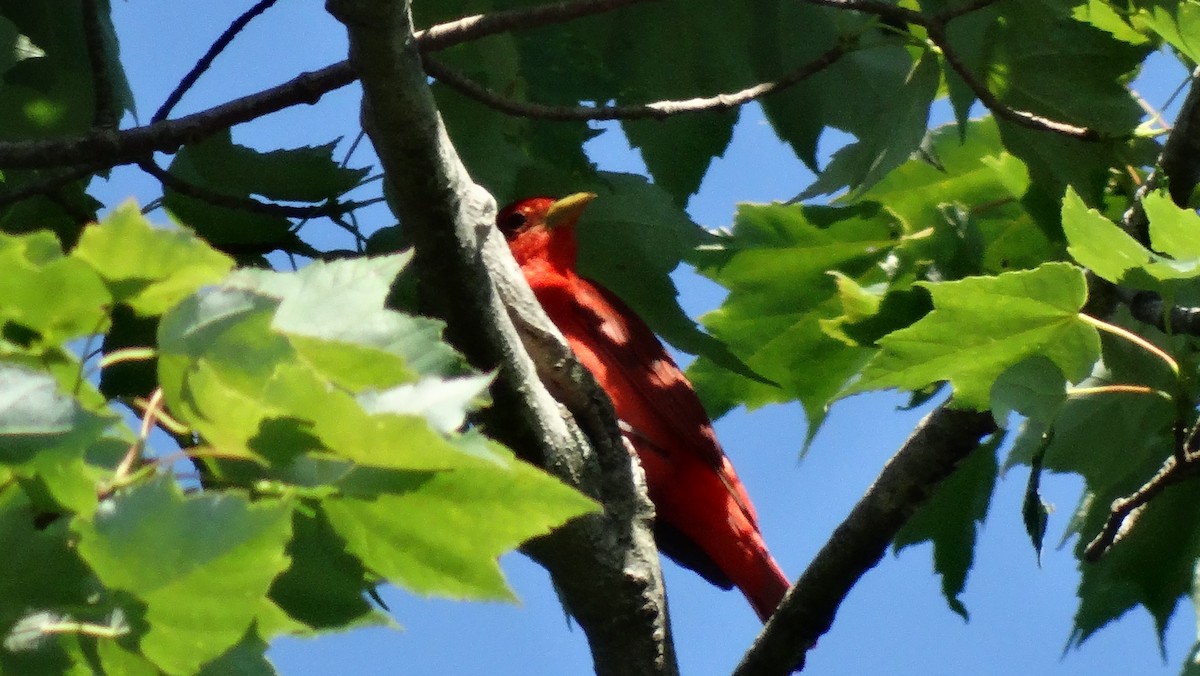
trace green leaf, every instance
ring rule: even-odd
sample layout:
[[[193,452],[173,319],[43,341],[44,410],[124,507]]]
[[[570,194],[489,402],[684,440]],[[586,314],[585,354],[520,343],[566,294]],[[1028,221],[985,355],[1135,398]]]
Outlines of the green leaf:
[[[92,127],[94,118],[94,85],[99,81],[108,86],[118,121],[124,112],[133,110],[133,98],[121,64],[108,0],[100,0],[95,8],[98,19],[97,32],[106,67],[105,77],[100,81],[93,76],[83,22],[79,20],[67,21],[64,16],[79,17],[82,10],[80,2],[72,2],[65,6],[42,3],[9,2],[0,11],[20,32],[8,42],[0,43],[0,51],[10,54],[18,53],[24,56],[6,72],[0,85],[0,138],[7,140],[22,140],[83,133]]]
[[[1042,499],[1040,493],[1040,480],[1042,472],[1045,452],[1044,445],[1031,461],[1030,474],[1028,479],[1022,504],[1022,519],[1040,564],[1040,555],[1049,520],[1049,507]],[[1050,440],[1048,436],[1045,440],[1048,445]]]
[[[40,344],[40,349],[103,330],[111,297],[102,280],[88,264],[80,260],[63,256],[56,237],[50,233],[42,231],[17,237],[0,234],[0,285],[0,322],[8,333],[13,324],[31,334],[23,347],[34,348]]]
[[[821,329],[829,336],[852,346],[873,347],[881,337],[911,324],[932,310],[928,293],[919,288],[903,288],[899,290],[889,290],[887,283],[878,283],[865,288],[852,279],[835,272],[830,272],[836,281],[844,314],[833,319],[823,319],[819,321]]]
[[[996,123],[988,118],[957,125],[946,125],[931,133],[924,145],[926,156],[913,158],[883,177],[877,185],[862,193],[861,199],[879,202],[889,209],[913,232],[933,227],[931,236],[912,242],[906,249],[917,264],[930,260],[940,279],[957,279],[967,276],[1035,267],[1045,260],[1061,257],[1060,246],[1053,243],[1021,202],[1031,181],[1024,163],[1004,149]]]
[[[749,49],[759,81],[772,81],[809,63],[833,47],[863,45],[864,49],[852,50],[832,65],[796,84],[761,100],[764,112],[778,134],[810,169],[817,172],[817,145],[826,127],[834,127],[854,136],[863,147],[882,147],[893,133],[894,101],[910,101],[913,95],[905,91],[905,84],[913,71],[914,57],[895,37],[883,34],[874,18],[804,3],[761,3],[754,13],[756,33]]]
[[[1010,413],[1018,412],[1043,429],[1049,429],[1067,400],[1066,381],[1060,369],[1046,356],[1034,355],[1017,363],[1000,374],[991,388],[991,409],[998,426],[1005,427]]]
[[[466,407],[475,397],[449,396],[434,404],[415,399],[435,390],[441,396],[458,386],[426,384],[421,391],[400,388],[375,397],[382,413],[371,416],[339,382],[359,383],[358,373],[367,366],[353,358],[365,352],[352,344],[342,357],[329,358],[341,345],[314,338],[312,345],[323,345],[322,360],[316,365],[308,360],[315,351],[307,347],[297,350],[298,338],[271,329],[283,308],[275,299],[223,285],[184,302],[165,316],[160,329],[160,380],[170,409],[226,454],[286,464],[305,451],[328,451],[363,464],[399,468],[440,468],[451,466],[462,453],[429,426],[425,414],[441,422],[461,420]],[[393,342],[397,353],[412,349],[417,357],[429,361],[420,351],[437,335],[419,331],[409,336],[390,336],[372,330],[372,325],[388,326],[369,318],[363,331],[337,334],[360,340],[379,338]],[[284,299],[304,297],[303,277],[275,274],[261,277],[231,277],[230,286],[256,280],[264,290],[286,294]],[[336,268],[351,274],[356,267],[369,270],[379,262],[355,261]],[[374,313],[396,317],[399,322],[413,320],[378,306]],[[376,387],[401,385],[405,380],[395,376],[389,382],[372,382]],[[313,295],[326,299],[324,287],[316,285]],[[380,362],[389,354],[372,350]],[[467,388],[478,392],[478,381]],[[295,296],[286,295],[294,283]],[[353,371],[337,370],[342,364]],[[323,274],[318,267],[315,280]]]
[[[326,501],[323,507],[334,530],[345,540],[347,551],[359,557],[365,566],[392,582],[416,592],[457,598],[512,599],[497,562],[497,557],[533,536],[544,534],[569,519],[596,510],[595,503],[534,468],[505,454],[495,455],[502,461],[463,463],[445,471],[426,473],[393,473],[383,477],[385,490],[360,499],[349,496]]]
[[[231,271],[234,261],[227,256],[215,250],[186,230],[153,228],[132,202],[127,202],[115,210],[99,224],[85,228],[79,243],[70,256],[92,265],[107,283],[115,301],[127,304],[143,316],[159,315],[204,285],[215,283]]]
[[[1193,64],[1200,63],[1200,7],[1191,2],[1164,2],[1160,0],[1143,4],[1139,3],[1138,10],[1135,16],[1135,23],[1140,26],[1144,25],[1173,47],[1188,57]]]
[[[920,283],[931,292],[935,310],[912,326],[880,339],[881,350],[863,370],[861,378],[844,391],[846,395],[890,386],[913,390],[947,379],[954,389],[954,401],[961,406],[983,411],[989,405],[989,391],[1003,370],[1030,356],[1040,354],[1051,360],[1070,380],[1082,379],[1099,356],[1099,340],[1094,329],[1077,315],[1087,296],[1082,271],[1070,265],[1050,262],[1035,270],[1005,273],[995,277],[979,277],[944,283]]]
[[[1146,289],[1162,289],[1162,282],[1194,278],[1200,274],[1200,253],[1193,244],[1187,243],[1186,228],[1193,224],[1181,215],[1178,208],[1169,208],[1161,202],[1152,202],[1158,225],[1154,226],[1156,234],[1163,238],[1163,242],[1154,241],[1155,246],[1183,254],[1185,258],[1175,260],[1153,253],[1094,209],[1089,209],[1073,190],[1068,189],[1063,201],[1062,213],[1063,227],[1069,242],[1068,252],[1080,263],[1105,279],[1120,284]]]
[[[105,676],[159,676],[162,672],[151,662],[138,654],[125,650],[119,642],[111,640],[97,641],[96,652]]]
[[[1103,0],[1089,0],[1085,3],[1072,7],[1072,17],[1079,21],[1104,31],[1119,40],[1134,45],[1141,45],[1149,41],[1147,37],[1133,28],[1125,17],[1116,11],[1113,6]]]
[[[380,392],[369,391],[359,395],[358,402],[367,413],[374,415],[386,413],[400,415],[417,415],[425,418],[431,428],[444,434],[454,433],[465,424],[467,412],[490,400],[487,390],[493,379],[492,375],[484,374],[450,379],[426,378],[414,383],[405,383]]]
[[[754,81],[743,54],[751,39],[753,12],[744,7],[717,0],[653,3],[635,11],[618,13],[617,36],[609,56],[620,88],[617,103],[639,104],[670,99],[688,99],[741,89]],[[662,120],[628,120],[621,123],[631,145],[639,150],[652,178],[681,206],[697,191],[712,160],[722,155],[730,142],[739,113],[736,109],[675,116]]]
[[[591,188],[600,196],[588,207],[578,228],[580,256],[579,269],[582,276],[596,281],[617,295],[663,339],[682,351],[703,356],[728,369],[753,379],[762,379],[732,353],[724,343],[702,330],[683,311],[678,302],[678,291],[669,275],[696,246],[710,238],[665,192],[640,177],[627,174],[602,173],[600,183]]]
[[[29,58],[37,58],[44,56],[44,52],[31,43],[27,36],[21,35],[17,26],[0,15],[0,47],[0,76],[2,76],[17,63]]]
[[[1200,515],[1195,508],[1194,496],[1181,485],[1154,498],[1142,512],[1132,517],[1127,533],[1099,561],[1083,567],[1079,591],[1080,605],[1074,618],[1075,627],[1070,640],[1071,645],[1078,646],[1102,627],[1121,616],[1135,605],[1141,605],[1151,614],[1160,642],[1164,635],[1167,623],[1182,596],[1193,594],[1196,561],[1200,556]],[[1095,531],[1090,527],[1079,543],[1077,551],[1086,545]]]
[[[719,415],[740,404],[755,407],[770,403],[800,399],[808,415],[810,440],[840,386],[864,364],[871,351],[828,336],[820,322],[838,317],[843,312],[836,281],[827,271],[840,270],[858,283],[883,277],[876,264],[887,255],[901,231],[898,222],[873,204],[837,208],[775,205],[741,205],[733,234],[697,253],[699,271],[730,290],[722,307],[701,319],[708,329],[756,372],[778,383],[779,387],[757,383],[720,367],[708,358],[697,359],[688,372],[711,415]]]
[[[202,142],[186,146],[177,155],[172,167],[181,162],[196,174],[190,177],[202,179],[206,187],[229,194],[252,194],[279,201],[317,203],[337,197],[358,185],[368,170],[343,168],[332,156],[336,142],[320,146],[262,152],[232,142],[229,131],[208,137]]]
[[[251,631],[244,640],[235,645],[218,658],[207,663],[198,671],[198,676],[223,676],[229,674],[237,674],[241,676],[274,676],[278,673],[265,655],[268,645]]]
[[[98,620],[102,614],[89,599],[93,591],[93,579],[69,539],[64,520],[57,520],[41,530],[35,526],[36,511],[16,484],[0,485],[0,541],[5,545],[5,574],[0,577],[0,670],[7,674],[65,673],[70,662],[53,637],[38,633],[24,640],[16,634],[20,620],[36,613],[48,613],[58,617],[66,616],[79,621]]]
[[[1180,262],[1195,266],[1200,264],[1200,245],[1196,240],[1195,233],[1200,231],[1200,217],[1195,210],[1177,206],[1164,190],[1145,194],[1142,203],[1149,221],[1149,231],[1152,248]]]
[[[401,381],[415,379],[418,374],[446,374],[462,372],[465,365],[462,357],[440,339],[445,324],[436,320],[404,314],[387,309],[385,303],[393,281],[411,259],[411,253],[373,258],[312,263],[295,273],[252,270],[240,270],[225,283],[226,288],[243,289],[279,299],[279,305],[272,320],[272,328],[287,334],[293,346],[316,368],[329,375],[336,374],[339,383],[353,390],[369,387],[386,387]]]
[[[94,176],[88,175],[77,180],[68,182],[55,190],[52,197],[45,195],[37,195],[0,208],[0,232],[18,235],[44,230],[56,234],[64,247],[69,248],[76,243],[85,224],[96,219],[98,211],[104,205],[86,192]],[[0,182],[6,192],[32,188],[37,181],[44,180],[44,174],[36,171],[5,171],[0,172]]]
[[[854,193],[871,187],[891,171],[905,162],[917,150],[925,136],[930,106],[937,92],[941,73],[937,57],[930,52],[925,52],[907,76],[897,97],[889,100],[890,108],[887,123],[887,133],[874,133],[839,149],[816,181],[797,196],[795,200],[802,200],[848,188]]]
[[[38,507],[47,510],[65,509],[88,514],[96,507],[96,484],[98,477],[86,470],[84,455],[91,447],[99,442],[103,432],[112,422],[112,417],[99,415],[84,408],[78,400],[62,393],[56,380],[48,374],[12,362],[0,361],[0,466],[31,482],[37,498],[46,497],[48,501],[38,500]]]
[[[1044,445],[1043,433],[1048,423],[1053,422],[1053,436],[1045,450],[1045,469],[1056,472],[1070,472],[1081,475],[1096,499],[1089,509],[1105,515],[1112,500],[1137,488],[1166,459],[1172,445],[1175,410],[1172,403],[1159,396],[1130,393],[1107,394],[1068,398],[1055,414],[1052,407],[1040,412],[1033,408],[1023,408],[1038,424],[1029,426],[1015,444],[1008,465],[1018,462],[1029,463]],[[1120,384],[1138,384],[1165,391],[1174,387],[1171,376],[1158,360],[1137,346],[1113,336],[1102,335],[1104,360],[1078,386],[1087,387]],[[1135,323],[1126,317],[1113,319],[1127,328]],[[1037,419],[1053,412],[1053,421]]]
[[[336,199],[359,183],[367,171],[341,167],[332,158],[333,145],[263,152],[235,144],[227,130],[183,148],[176,154],[169,171],[177,178],[214,194],[246,198],[256,195],[272,201],[318,203]],[[279,248],[287,250],[302,249],[288,218],[275,214],[268,214],[218,206],[177,192],[167,187],[164,191],[164,204],[172,214],[218,248],[245,253],[264,253]]]
[[[270,596],[288,615],[316,629],[343,628],[367,621],[375,612],[363,595],[371,585],[367,582],[368,574],[361,561],[345,551],[345,543],[332,528],[322,513],[318,512],[310,516],[298,511],[293,514],[293,537],[288,546],[290,565],[271,585]],[[320,580],[321,584],[314,585],[313,580]]]
[[[986,516],[998,474],[996,450],[1002,440],[1003,435],[997,435],[973,451],[959,464],[954,473],[940,484],[928,501],[916,511],[896,536],[893,546],[897,552],[908,546],[928,541],[933,544],[935,570],[942,578],[943,594],[950,608],[965,620],[969,620],[967,611],[959,598],[965,587],[966,578],[974,560],[974,550],[978,526],[982,524]]]
[[[121,360],[107,364],[100,373],[99,389],[106,399],[143,397],[148,398],[157,386],[157,355],[145,359]],[[141,317],[128,305],[118,304],[112,308],[110,330],[105,334],[101,349],[105,357],[129,348],[142,349],[156,347],[156,338],[160,317]]]
[[[253,503],[238,493],[184,495],[170,479],[160,478],[115,495],[91,519],[76,519],[72,527],[79,537],[79,551],[107,588],[128,593],[135,604],[125,608],[129,615],[142,617],[147,624],[137,643],[143,653],[167,673],[192,673],[236,644],[247,631],[274,578],[289,564],[283,549],[290,535],[291,509],[284,504],[261,501]]]

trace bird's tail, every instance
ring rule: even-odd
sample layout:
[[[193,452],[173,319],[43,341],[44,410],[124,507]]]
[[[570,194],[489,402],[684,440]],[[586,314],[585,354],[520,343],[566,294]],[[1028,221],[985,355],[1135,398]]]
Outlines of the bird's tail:
[[[735,580],[735,582],[746,597],[760,618],[764,623],[772,615],[790,587],[789,581],[777,563],[764,546],[760,551],[759,564],[754,580]]]

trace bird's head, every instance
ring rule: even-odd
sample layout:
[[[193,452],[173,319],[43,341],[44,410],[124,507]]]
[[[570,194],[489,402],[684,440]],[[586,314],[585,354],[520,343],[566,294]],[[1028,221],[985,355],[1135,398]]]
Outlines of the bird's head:
[[[596,197],[595,193],[584,192],[557,199],[546,197],[534,197],[517,201],[500,210],[497,217],[497,225],[505,237],[518,263],[524,265],[530,261],[538,259],[573,267],[575,262],[575,246],[574,227],[588,203]]]

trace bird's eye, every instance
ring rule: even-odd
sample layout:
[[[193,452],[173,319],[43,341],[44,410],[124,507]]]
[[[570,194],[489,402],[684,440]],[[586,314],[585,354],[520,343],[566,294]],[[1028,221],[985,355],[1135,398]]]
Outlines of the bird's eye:
[[[526,225],[527,221],[526,215],[520,212],[516,211],[501,215],[498,225],[501,231],[506,235],[512,235]]]

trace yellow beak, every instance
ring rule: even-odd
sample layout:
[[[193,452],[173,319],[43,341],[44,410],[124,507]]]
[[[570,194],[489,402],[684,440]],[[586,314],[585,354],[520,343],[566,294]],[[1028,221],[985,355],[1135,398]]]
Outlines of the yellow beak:
[[[547,228],[552,229],[565,225],[569,226],[577,222],[587,204],[598,196],[594,193],[588,192],[581,192],[564,197],[554,202],[547,211],[545,218],[545,224]]]

